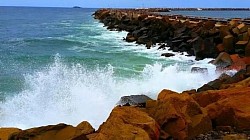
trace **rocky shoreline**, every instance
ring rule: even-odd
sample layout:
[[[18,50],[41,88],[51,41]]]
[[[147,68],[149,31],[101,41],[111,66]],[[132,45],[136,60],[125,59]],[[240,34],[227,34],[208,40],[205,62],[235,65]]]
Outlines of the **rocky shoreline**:
[[[182,17],[175,17],[163,16],[146,11],[134,10],[101,9],[94,13],[95,18],[99,19],[109,30],[124,30],[129,32],[125,40],[129,42],[135,41],[139,44],[144,44],[148,49],[152,47],[157,43],[162,43],[158,49],[167,49],[168,46],[172,51],[185,52],[189,55],[195,56],[197,60],[208,58],[214,58],[213,64],[217,66],[218,70],[231,69],[239,70],[233,77],[223,73],[219,78],[208,83],[197,89],[193,89],[179,93],[165,89],[160,92],[156,100],[151,99],[144,95],[123,96],[116,107],[112,111],[108,119],[96,131],[88,122],[84,121],[75,127],[70,125],[61,124],[45,126],[23,130],[16,128],[0,128],[0,140],[86,140],[84,139],[96,140],[103,139],[154,140],[158,139],[167,140],[175,139],[180,140],[190,139],[201,140],[208,139],[206,140],[221,139],[225,140],[244,139],[250,139],[250,68],[249,64],[250,48],[249,38],[250,34],[250,29],[247,24],[239,20],[234,19],[227,22],[220,22],[215,20],[187,19],[182,19]],[[193,72],[202,72],[207,71],[202,68],[196,68]]]

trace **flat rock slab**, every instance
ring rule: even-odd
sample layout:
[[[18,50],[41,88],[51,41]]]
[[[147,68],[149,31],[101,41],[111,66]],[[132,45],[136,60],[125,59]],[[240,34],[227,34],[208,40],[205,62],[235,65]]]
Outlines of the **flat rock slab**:
[[[124,106],[140,106],[145,107],[146,103],[148,100],[152,100],[152,99],[145,95],[131,95],[129,96],[125,96],[121,97],[121,98],[117,104],[117,105]]]

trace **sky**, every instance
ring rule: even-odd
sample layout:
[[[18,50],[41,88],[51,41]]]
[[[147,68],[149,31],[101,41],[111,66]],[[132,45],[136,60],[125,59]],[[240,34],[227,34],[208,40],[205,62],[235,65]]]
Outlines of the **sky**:
[[[118,8],[125,8],[152,7],[183,8],[191,7],[198,8],[250,8],[250,0],[0,0],[0,6],[25,6],[46,7],[65,7],[80,6],[86,8],[103,8],[107,7]]]

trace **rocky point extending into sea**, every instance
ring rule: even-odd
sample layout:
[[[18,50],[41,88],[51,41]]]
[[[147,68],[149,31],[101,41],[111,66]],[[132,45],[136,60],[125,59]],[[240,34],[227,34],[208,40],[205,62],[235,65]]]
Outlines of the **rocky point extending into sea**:
[[[131,42],[135,42],[139,44],[144,44],[149,49],[157,43],[161,44],[158,49],[170,49],[177,52],[185,52],[189,55],[195,56],[197,61],[206,58],[215,58],[211,63],[217,66],[217,70],[222,72],[226,70],[234,69],[238,71],[235,75],[231,76],[224,73],[218,78],[208,83],[197,89],[193,89],[179,93],[165,89],[160,92],[155,100],[143,95],[134,95],[122,97],[118,106],[114,107],[108,119],[96,131],[88,122],[84,121],[75,127],[65,124],[61,124],[45,126],[23,130],[16,128],[0,128],[0,140],[56,140],[115,139],[141,140],[172,139],[182,140],[189,139],[223,139],[227,140],[240,139],[249,139],[250,133],[250,65],[250,44],[249,40],[250,32],[249,24],[247,20],[237,19],[232,19],[228,21],[215,19],[190,18],[182,16],[163,16],[148,10],[116,9],[101,9],[94,12],[94,17],[104,24],[108,29],[119,31],[124,30],[129,32],[124,40]],[[195,68],[192,72],[206,72],[205,68]],[[161,54],[168,57],[175,54]]]

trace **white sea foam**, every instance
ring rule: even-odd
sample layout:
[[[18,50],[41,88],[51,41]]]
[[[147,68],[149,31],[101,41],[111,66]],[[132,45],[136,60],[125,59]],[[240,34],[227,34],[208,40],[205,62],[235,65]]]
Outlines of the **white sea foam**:
[[[180,92],[189,89],[197,88],[218,76],[214,71],[212,66],[207,68],[212,69],[208,74],[196,73],[190,73],[190,68],[183,71],[178,70],[182,66],[175,65],[164,67],[160,64],[148,65],[143,70],[140,75],[137,75],[132,78],[123,78],[122,80],[114,76],[114,72],[113,67],[109,65],[104,68],[97,68],[93,70],[90,70],[85,66],[77,64],[71,66],[65,65],[58,55],[55,58],[55,62],[40,71],[25,75],[25,81],[26,87],[16,96],[7,98],[4,102],[0,103],[0,126],[5,127],[9,126],[13,127],[26,128],[37,126],[60,123],[62,122],[75,125],[84,120],[89,121],[96,129],[104,121],[105,121],[112,109],[121,96],[136,94],[145,94],[153,98],[155,98],[160,91],[165,88]]]

